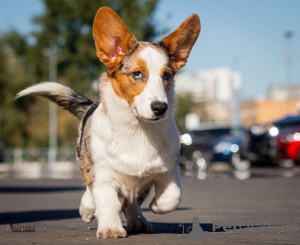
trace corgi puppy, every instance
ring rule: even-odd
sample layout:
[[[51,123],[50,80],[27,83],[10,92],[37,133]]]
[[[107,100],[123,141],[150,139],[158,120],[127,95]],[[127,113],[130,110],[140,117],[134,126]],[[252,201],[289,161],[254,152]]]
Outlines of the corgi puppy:
[[[120,212],[123,208],[127,222],[128,232],[151,232],[151,225],[144,216],[140,207],[149,191],[154,185],[155,193],[149,208],[156,214],[163,214],[173,211],[180,204],[181,192],[180,178],[178,162],[180,144],[174,117],[175,98],[174,89],[174,76],[179,69],[185,65],[190,52],[199,35],[200,29],[200,19],[195,13],[187,19],[172,33],[156,44],[137,41],[133,35],[116,13],[107,7],[103,7],[98,10],[94,20],[93,29],[97,57],[108,67],[107,72],[101,75],[99,87],[101,100],[94,102],[65,86],[52,82],[46,82],[34,85],[18,93],[17,97],[28,95],[37,95],[47,98],[72,113],[80,120],[77,148],[77,161],[81,171],[83,179],[87,187],[82,197],[79,211],[84,221],[89,223],[96,217],[98,221],[97,238],[108,238],[127,237],[120,218]]]

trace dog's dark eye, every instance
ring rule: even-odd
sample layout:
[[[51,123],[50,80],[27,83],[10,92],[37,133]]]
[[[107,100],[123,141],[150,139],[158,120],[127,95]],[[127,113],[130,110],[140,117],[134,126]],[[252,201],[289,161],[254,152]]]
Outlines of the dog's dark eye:
[[[171,74],[167,72],[166,71],[163,75],[163,80],[167,81],[168,80],[171,78]]]
[[[137,80],[142,79],[143,78],[143,74],[139,71],[136,71],[132,73],[133,78]]]

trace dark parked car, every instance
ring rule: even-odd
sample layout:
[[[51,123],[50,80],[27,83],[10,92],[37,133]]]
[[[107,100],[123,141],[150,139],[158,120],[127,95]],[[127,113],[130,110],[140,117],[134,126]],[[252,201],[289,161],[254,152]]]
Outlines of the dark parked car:
[[[213,154],[212,149],[215,144],[220,137],[227,135],[232,135],[236,134],[242,130],[241,128],[223,127],[213,127],[211,128],[205,128],[197,130],[188,131],[180,135],[181,149],[181,154],[180,163],[188,169],[190,169],[196,166],[196,167],[205,169],[209,163],[213,160]]]
[[[300,115],[295,116],[289,116],[282,119],[269,124],[261,125],[256,125],[252,126],[248,132],[248,139],[247,143],[248,147],[247,157],[253,162],[260,163],[274,163],[278,164],[278,160],[277,156],[278,146],[277,138],[280,134],[280,133],[289,128],[297,126],[300,126]]]
[[[231,163],[234,168],[238,170],[245,170],[249,168],[251,163],[250,162],[245,156],[247,155],[247,149],[245,143],[246,139],[246,135],[245,130],[241,130],[234,133],[235,134],[231,134],[225,135],[220,137],[213,146],[212,148],[213,156],[213,161],[218,161]]]

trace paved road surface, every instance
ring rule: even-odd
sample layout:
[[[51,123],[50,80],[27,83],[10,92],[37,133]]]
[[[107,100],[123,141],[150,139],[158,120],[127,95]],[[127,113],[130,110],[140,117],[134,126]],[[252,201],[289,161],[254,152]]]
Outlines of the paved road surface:
[[[29,180],[9,178],[0,180],[0,244],[121,244],[217,244],[300,244],[300,177],[289,178],[283,177],[260,178],[259,174],[256,178],[251,178],[243,181],[231,178],[212,179],[202,180],[190,177],[182,177],[183,195],[181,205],[175,212],[165,215],[155,215],[148,209],[149,199],[144,206],[144,214],[152,223],[154,230],[153,234],[131,234],[125,239],[118,239],[100,240],[95,237],[96,229],[96,221],[86,225],[80,218],[78,212],[78,206],[84,190],[80,177],[66,180],[56,179],[49,179]],[[35,232],[12,232],[11,226],[17,229],[22,226],[35,227]],[[189,242],[187,233],[192,231],[198,240],[205,234],[208,240]],[[197,225],[192,227],[192,217],[198,217],[202,230]],[[125,218],[122,214],[123,225],[126,226]],[[224,227],[216,228],[225,224],[225,232]],[[208,232],[202,234],[201,230]]]

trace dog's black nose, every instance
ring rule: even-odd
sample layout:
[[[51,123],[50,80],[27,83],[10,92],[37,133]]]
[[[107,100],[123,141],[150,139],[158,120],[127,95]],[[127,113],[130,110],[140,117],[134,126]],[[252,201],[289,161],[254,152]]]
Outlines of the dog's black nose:
[[[168,107],[167,103],[163,102],[156,101],[151,103],[151,108],[153,112],[156,116],[160,116],[164,114],[167,111]]]

